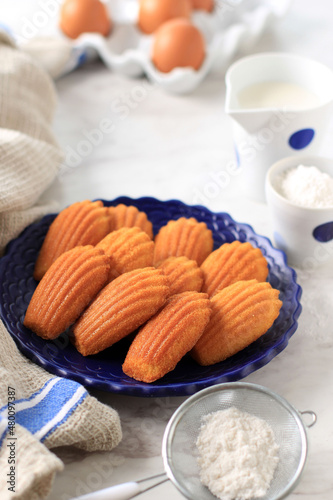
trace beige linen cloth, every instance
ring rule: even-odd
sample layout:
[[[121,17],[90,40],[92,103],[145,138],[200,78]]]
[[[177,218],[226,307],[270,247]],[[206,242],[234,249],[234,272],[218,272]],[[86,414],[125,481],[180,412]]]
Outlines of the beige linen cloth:
[[[85,450],[111,450],[121,440],[121,428],[117,412],[89,395],[80,384],[53,376],[21,355],[1,320],[0,323],[0,444],[0,499],[39,500],[46,498],[50,491],[55,474],[64,466],[57,456],[49,450],[58,446],[73,445]],[[52,207],[38,205],[38,198],[54,179],[62,163],[62,154],[52,134],[51,126],[55,105],[55,94],[52,82],[45,72],[28,56],[16,48],[5,33],[0,32],[0,249],[1,255],[8,241],[17,236],[25,226],[50,211]],[[55,395],[54,404],[60,401],[59,396],[69,399],[70,390],[74,395],[66,405],[66,418],[61,419],[61,412],[53,409],[57,425],[49,423],[36,432],[16,423],[15,428],[11,427],[9,416],[16,412],[37,403],[39,398]],[[43,418],[43,411],[38,408],[38,418]],[[13,405],[12,392],[16,400]]]

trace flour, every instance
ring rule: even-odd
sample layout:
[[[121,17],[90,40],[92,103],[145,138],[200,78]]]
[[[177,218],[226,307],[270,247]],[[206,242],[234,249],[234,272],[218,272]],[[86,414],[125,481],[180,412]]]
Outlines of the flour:
[[[208,487],[212,494],[223,500],[246,500],[258,497],[263,497],[267,492],[279,460],[278,452],[279,448],[276,442],[272,428],[266,421],[232,407],[228,409],[215,412],[204,417],[196,444],[200,455],[198,459],[201,482]]]
[[[312,208],[318,208],[333,207],[333,178],[327,174],[322,172],[315,166],[308,166],[300,165],[295,168],[289,170],[279,177],[279,186],[280,194],[290,201],[300,206]]]

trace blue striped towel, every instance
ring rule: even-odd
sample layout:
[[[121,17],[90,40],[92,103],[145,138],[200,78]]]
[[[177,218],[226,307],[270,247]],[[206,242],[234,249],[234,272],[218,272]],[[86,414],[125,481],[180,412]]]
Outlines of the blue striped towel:
[[[41,389],[29,396],[28,398],[16,400],[12,405],[14,411],[10,412],[8,409],[8,403],[0,409],[0,447],[8,431],[8,423],[10,430],[11,423],[10,414],[12,414],[15,424],[24,427],[37,439],[42,442],[58,427],[65,422],[75,409],[88,395],[87,391],[78,383],[71,380],[55,377],[48,380]]]

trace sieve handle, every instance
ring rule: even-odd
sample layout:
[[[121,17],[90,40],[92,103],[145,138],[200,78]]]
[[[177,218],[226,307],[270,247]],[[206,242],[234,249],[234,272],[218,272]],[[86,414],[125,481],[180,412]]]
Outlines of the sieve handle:
[[[110,487],[94,492],[78,497],[73,498],[72,500],[130,500],[138,495],[147,491],[169,480],[164,472],[150,477],[139,480],[136,482],[129,482],[120,484]],[[154,480],[163,477],[163,479],[158,479],[158,481],[153,484],[143,488],[141,486],[143,483]]]
[[[312,419],[310,423],[309,424],[305,423],[306,427],[311,428],[314,424],[315,426],[316,420],[317,422],[317,417],[316,413],[310,410],[305,410],[307,411],[300,411],[300,413],[302,416],[305,415],[310,415]]]
[[[129,482],[120,484],[81,496],[73,498],[72,500],[128,500],[132,498],[136,495],[140,493],[140,487],[138,483],[134,482]]]

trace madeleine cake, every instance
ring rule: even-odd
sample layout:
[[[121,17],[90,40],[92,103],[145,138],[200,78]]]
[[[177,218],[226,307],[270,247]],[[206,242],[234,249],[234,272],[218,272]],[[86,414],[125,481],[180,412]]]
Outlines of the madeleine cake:
[[[60,255],[50,267],[39,283],[31,299],[25,315],[24,325],[40,336],[46,339],[54,339],[68,328],[79,316],[90,302],[107,282],[110,267],[109,259],[102,250],[89,245],[90,246],[78,246]]]
[[[164,226],[159,231],[155,238],[155,246],[154,261],[155,265],[159,265],[164,260],[170,256],[185,256],[192,260],[194,260],[200,265],[207,257],[211,252],[213,248],[213,241],[212,232],[209,230],[204,222],[198,222],[194,217],[188,218],[182,217],[176,220],[171,220]]]
[[[260,249],[254,247],[248,242],[242,243],[236,240],[231,243],[226,243],[221,246],[210,254],[201,265],[204,277],[204,281],[202,291],[206,292],[211,297],[219,290],[228,286],[238,281],[254,279],[258,281],[265,281],[268,275],[268,267],[267,262]]]
[[[222,361],[243,349],[266,333],[278,316],[282,303],[279,299],[279,291],[272,288],[268,282],[259,282],[255,280],[238,281],[216,293],[211,299],[212,315],[207,327],[191,352],[194,359],[201,365],[206,366]]]
[[[170,287],[170,295],[180,293],[187,291],[200,291],[203,283],[203,273],[195,260],[191,260],[184,256],[176,257],[171,256],[165,260],[158,266],[169,279]]]
[[[181,359],[197,342],[209,321],[211,313],[211,306],[207,294],[192,291],[174,295],[168,299],[167,304],[141,328],[131,344],[123,365],[124,373],[137,380],[150,383],[162,377],[173,369]]]
[[[97,353],[109,347],[129,334],[134,331],[151,317],[164,305],[169,294],[168,278],[161,271],[149,266],[149,268],[137,269],[123,274],[105,286],[79,319],[73,327],[74,342],[79,352],[85,356]]]
[[[139,211],[137,207],[131,205],[127,206],[123,204],[118,204],[118,205],[109,207],[108,212],[109,213],[111,229],[112,231],[117,230],[123,227],[138,227],[145,231],[152,240],[153,237],[153,227],[151,222],[149,221],[146,213],[142,211]]]
[[[110,229],[109,224],[108,209],[104,207],[102,201],[97,201],[93,202],[87,200],[75,203],[66,208],[59,213],[49,228],[43,243],[36,262],[34,272],[34,278],[39,281],[54,261],[64,252],[77,246],[94,245],[107,235]]]
[[[96,248],[102,248],[110,259],[110,273],[109,280],[113,279],[124,273],[140,268],[149,267],[153,266],[154,248],[154,243],[146,232],[138,227],[133,227],[129,228],[125,227],[111,232],[97,244]]]

